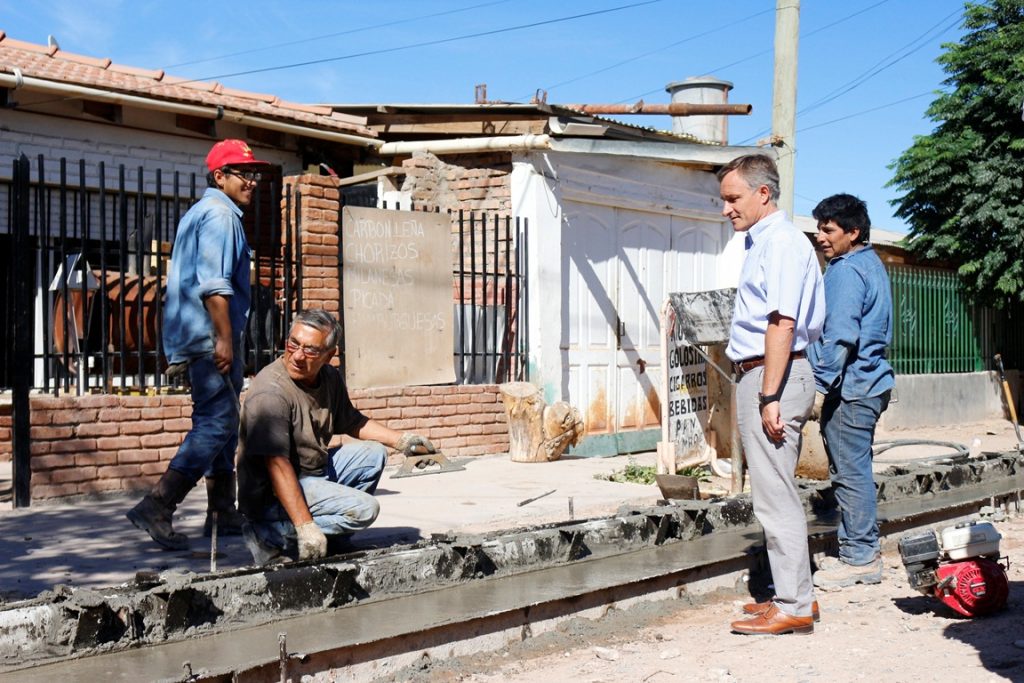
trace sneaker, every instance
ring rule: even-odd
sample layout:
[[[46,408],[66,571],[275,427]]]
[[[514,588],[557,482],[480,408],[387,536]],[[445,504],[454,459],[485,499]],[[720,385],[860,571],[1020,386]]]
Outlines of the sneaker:
[[[873,561],[863,565],[852,565],[833,557],[827,557],[818,564],[819,569],[813,575],[813,582],[814,586],[823,590],[829,590],[842,588],[860,584],[880,584],[882,579],[882,562],[880,557],[876,557]]]

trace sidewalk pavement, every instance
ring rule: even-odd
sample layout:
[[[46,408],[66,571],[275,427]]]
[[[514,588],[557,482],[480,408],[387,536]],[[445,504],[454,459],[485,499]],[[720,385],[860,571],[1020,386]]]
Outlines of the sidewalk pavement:
[[[574,519],[611,515],[623,504],[653,504],[662,497],[655,485],[617,483],[593,478],[623,469],[630,462],[653,466],[656,456],[651,452],[611,458],[563,458],[553,463],[513,463],[506,454],[458,460],[466,470],[392,479],[397,467],[388,467],[377,491],[382,512],[373,527],[354,536],[356,547],[381,547],[412,542],[450,531],[477,533],[569,520],[569,498],[573,501]],[[0,599],[8,600],[31,597],[58,584],[94,589],[132,581],[137,571],[207,572],[210,568],[210,541],[201,535],[206,505],[205,487],[199,486],[187,497],[175,517],[175,528],[187,534],[192,542],[192,551],[165,552],[125,518],[124,513],[141,498],[141,493],[58,504],[40,502],[27,509],[12,509],[10,502],[0,504],[0,588]],[[879,432],[877,439],[920,439],[958,442],[968,446],[976,436],[985,452],[1016,449],[1016,439],[1009,421],[993,420],[984,423],[917,430]],[[218,571],[249,566],[252,558],[239,537],[219,538]],[[915,446],[891,450],[876,458],[876,470],[884,470],[890,463],[950,453],[932,446]],[[10,463],[0,463],[0,480],[10,482]],[[548,495],[521,506],[516,504],[554,490]]]

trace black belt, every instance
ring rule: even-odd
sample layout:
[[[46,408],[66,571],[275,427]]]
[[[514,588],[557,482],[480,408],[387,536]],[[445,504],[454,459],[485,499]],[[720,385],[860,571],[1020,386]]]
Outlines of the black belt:
[[[765,356],[756,357],[740,361],[733,362],[733,369],[737,378],[750,371],[765,364]],[[789,361],[805,358],[804,351],[790,352]]]

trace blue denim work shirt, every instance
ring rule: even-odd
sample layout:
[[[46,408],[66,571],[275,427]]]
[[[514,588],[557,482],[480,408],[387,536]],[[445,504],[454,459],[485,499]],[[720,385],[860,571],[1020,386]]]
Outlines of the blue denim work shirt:
[[[733,361],[762,357],[765,352],[765,338],[770,313],[776,312],[795,321],[792,351],[801,351],[819,337],[825,318],[825,296],[819,264],[814,250],[806,236],[787,219],[785,212],[779,210],[767,216],[748,229],[746,237],[747,252],[741,271],[726,355]]]
[[[824,331],[821,338],[807,350],[814,370],[817,391],[827,395],[838,390],[843,400],[854,400],[878,396],[894,387],[894,372],[886,357],[886,349],[892,343],[893,310],[889,276],[870,243],[863,247],[831,259],[826,269],[824,278],[827,309]]]
[[[214,328],[203,301],[210,295],[228,296],[233,348],[238,348],[247,320],[251,300],[250,281],[250,251],[241,221],[242,211],[226,194],[215,188],[207,188],[201,199],[189,209],[180,221],[174,243],[168,277],[162,336],[165,356],[172,364],[214,352]]]

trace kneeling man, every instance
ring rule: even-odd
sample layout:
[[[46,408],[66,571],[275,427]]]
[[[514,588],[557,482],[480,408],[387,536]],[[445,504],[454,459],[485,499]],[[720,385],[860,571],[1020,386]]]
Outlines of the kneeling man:
[[[433,445],[421,435],[400,433],[366,417],[353,406],[340,371],[328,363],[335,354],[341,331],[337,320],[327,311],[316,309],[300,312],[289,332],[283,356],[263,369],[252,381],[242,408],[238,465],[239,508],[248,521],[243,528],[246,543],[257,565],[267,564],[287,553],[301,560],[322,558],[327,552],[327,536],[346,536],[372,525],[379,513],[379,504],[373,496],[387,460],[387,446],[409,453],[435,453]],[[360,440],[335,448],[328,448],[332,437],[343,433]]]

